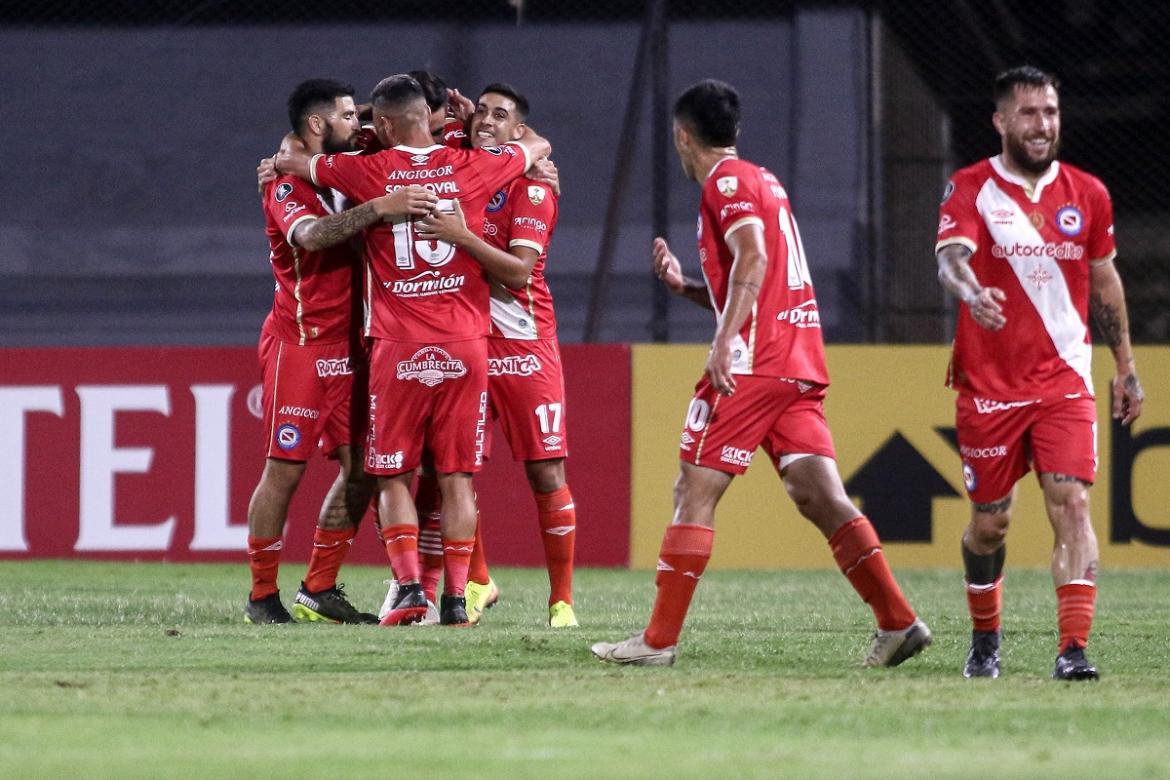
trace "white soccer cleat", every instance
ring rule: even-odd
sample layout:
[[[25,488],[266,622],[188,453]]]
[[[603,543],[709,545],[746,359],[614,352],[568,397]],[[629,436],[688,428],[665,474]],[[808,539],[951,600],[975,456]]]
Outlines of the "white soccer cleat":
[[[930,629],[919,617],[907,629],[888,631],[879,630],[874,633],[873,642],[869,653],[862,664],[867,667],[896,666],[919,653],[931,644],[933,639]]]
[[[379,620],[383,619],[391,610],[397,599],[398,593],[398,583],[396,579],[384,580],[384,584],[389,586],[388,592],[378,614]]]
[[[677,656],[677,645],[659,649],[646,645],[643,632],[624,640],[616,643],[600,642],[591,645],[591,651],[599,660],[618,664],[649,666],[670,666],[675,663]]]
[[[423,618],[419,621],[418,625],[438,625],[440,622],[440,613],[438,608],[433,601],[427,600],[427,611]]]

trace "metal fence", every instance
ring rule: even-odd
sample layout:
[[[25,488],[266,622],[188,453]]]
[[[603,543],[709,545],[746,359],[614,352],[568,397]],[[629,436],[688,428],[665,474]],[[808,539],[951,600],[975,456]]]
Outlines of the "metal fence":
[[[936,342],[948,339],[954,312],[936,280],[932,248],[941,186],[950,171],[998,151],[989,89],[997,71],[1025,61],[1056,72],[1063,82],[1063,157],[1101,176],[1114,195],[1120,270],[1128,290],[1135,341],[1170,342],[1170,239],[1161,184],[1170,172],[1170,155],[1159,142],[1168,123],[1170,7],[1156,0],[1038,0],[1034,2],[765,2],[761,0],[593,0],[450,0],[437,4],[332,2],[104,2],[53,0],[38,4],[0,4],[0,96],[6,115],[0,134],[11,163],[0,167],[0,187],[15,196],[0,219],[0,344],[250,343],[254,338],[272,295],[251,169],[283,133],[283,97],[302,77],[339,76],[365,91],[384,73],[427,66],[468,92],[489,81],[510,80],[533,99],[533,123],[552,138],[566,189],[549,268],[564,340],[700,341],[711,334],[710,314],[665,294],[648,273],[649,241],[664,234],[693,270],[696,187],[682,178],[669,144],[669,104],[680,90],[702,76],[722,77],[742,90],[745,106],[742,152],[779,174],[793,198],[822,305],[826,336],[833,341]]]

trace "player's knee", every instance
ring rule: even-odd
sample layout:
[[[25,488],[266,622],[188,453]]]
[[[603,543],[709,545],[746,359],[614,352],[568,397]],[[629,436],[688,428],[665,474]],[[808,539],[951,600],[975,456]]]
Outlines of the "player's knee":
[[[277,494],[290,496],[295,491],[304,472],[306,464],[302,462],[281,461],[269,459],[266,464],[262,477],[262,482],[265,488]]]
[[[562,488],[565,483],[563,459],[554,460],[530,461],[526,463],[526,473],[530,486],[535,493],[552,493]]]

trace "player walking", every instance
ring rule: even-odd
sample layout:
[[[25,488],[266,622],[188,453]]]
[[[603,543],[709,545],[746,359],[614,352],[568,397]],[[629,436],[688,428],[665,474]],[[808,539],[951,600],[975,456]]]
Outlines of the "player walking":
[[[654,268],[671,290],[715,310],[717,327],[705,369],[687,413],[680,446],[680,473],[676,483],[673,520],[664,535],[658,563],[657,596],[647,629],[622,642],[593,644],[592,653],[601,660],[622,664],[671,665],[677,657],[676,644],[695,589],[711,555],[715,507],[734,476],[743,473],[762,444],[799,511],[825,535],[838,566],[875,615],[878,626],[865,666],[896,666],[931,644],[931,632],[906,601],[886,562],[875,530],[847,497],[836,468],[834,448],[822,408],[828,382],[817,304],[798,231],[785,190],[773,173],[739,158],[735,146],[739,130],[739,95],[729,84],[705,79],[684,92],[674,105],[674,143],[686,175],[703,186],[697,235],[704,281],[687,279],[663,238],[654,241]]]
[[[317,189],[296,177],[282,176],[264,185],[263,202],[276,286],[273,307],[264,324],[259,347],[268,460],[249,506],[249,556],[253,585],[245,615],[252,623],[282,623],[291,620],[278,595],[277,574],[288,507],[310,458],[320,442],[321,450],[339,461],[340,471],[321,508],[308,572],[296,596],[292,615],[302,621],[376,622],[371,615],[357,612],[336,583],[336,576],[374,489],[360,467],[360,453],[351,422],[356,371],[359,399],[365,392],[364,362],[351,306],[353,274],[360,269],[360,257],[347,242],[370,224],[392,213],[423,213],[436,198],[420,188],[394,196],[385,196],[348,211],[340,211],[333,192]],[[292,130],[312,153],[331,153],[352,150],[358,127],[352,87],[335,81],[316,79],[300,83],[287,100]],[[355,414],[359,424],[364,418],[364,408]]]
[[[374,224],[365,234],[369,271],[369,335],[373,336],[366,470],[378,476],[381,532],[400,587],[396,604],[382,621],[385,626],[417,621],[426,614],[426,598],[419,583],[418,522],[409,486],[424,449],[432,452],[443,502],[444,592],[440,606],[440,623],[466,626],[464,592],[477,519],[471,474],[481,467],[483,434],[486,426],[488,287],[481,266],[466,253],[445,243],[425,241],[417,236],[413,219]],[[421,184],[440,197],[440,208],[456,197],[464,201],[476,230],[481,226],[483,210],[492,194],[528,169],[533,159],[549,152],[549,143],[530,131],[513,143],[481,150],[463,150],[435,145],[429,129],[430,113],[419,83],[408,75],[385,78],[372,94],[375,129],[386,150],[372,155],[309,155],[282,147],[276,167],[338,190],[356,202],[365,202],[411,184]]]
[[[1084,653],[1093,620],[1099,547],[1089,517],[1088,489],[1096,475],[1096,413],[1090,369],[1091,347],[1087,320],[1090,310],[1114,356],[1117,374],[1112,384],[1112,417],[1128,425],[1140,415],[1143,396],[1132,353],[1123,287],[1115,267],[1112,204],[1105,186],[1089,173],[1057,160],[1060,138],[1058,84],[1052,75],[1028,66],[1007,70],[996,79],[994,125],[1002,139],[1002,153],[954,173],[941,203],[936,250],[941,284],[961,301],[948,384],[956,390],[957,429],[965,484],[973,505],[971,519],[962,540],[968,603],[974,626],[964,677],[998,677],[1005,541],[1017,481],[1032,467],[1038,476],[1054,538],[1051,569],[1058,600],[1059,646],[1053,677],[1067,680],[1096,679],[1099,675]]]

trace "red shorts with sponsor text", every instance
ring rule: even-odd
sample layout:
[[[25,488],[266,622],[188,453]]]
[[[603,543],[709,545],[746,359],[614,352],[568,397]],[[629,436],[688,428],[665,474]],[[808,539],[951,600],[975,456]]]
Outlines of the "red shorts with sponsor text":
[[[348,342],[304,345],[291,344],[262,333],[258,350],[262,376],[264,422],[267,457],[306,462],[318,447],[325,453],[331,453],[341,446],[361,441],[364,435],[364,387],[359,388],[359,404],[352,403],[355,386],[355,377]],[[356,414],[356,419],[351,419],[351,412]]]
[[[374,475],[389,476],[409,472],[419,466],[424,448],[432,453],[436,471],[443,473],[479,471],[482,465],[484,438],[487,420],[487,365],[486,338],[450,342],[402,342],[374,339],[370,365],[369,432],[367,440],[366,471]]]
[[[956,399],[956,425],[964,480],[969,497],[975,503],[986,503],[995,501],[1009,494],[1017,481],[1032,468],[1039,473],[1068,474],[1089,483],[1095,482],[1097,463],[1096,440],[1096,411],[1094,398],[1086,396],[1028,401],[1003,402],[958,395]]]
[[[493,417],[497,418],[515,460],[525,461],[561,458],[568,454],[565,418],[565,394],[563,373],[558,343],[555,339],[524,340],[499,338],[488,338],[488,374],[489,402]]]
[[[825,386],[783,378],[738,375],[736,379],[737,389],[732,396],[723,396],[712,386],[706,376],[697,384],[687,415],[680,443],[680,459],[685,462],[733,474],[743,474],[761,445],[778,470],[786,466],[792,456],[817,455],[836,458],[831,435],[823,411]]]

